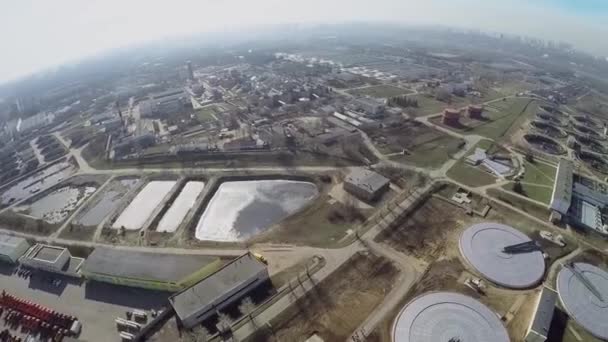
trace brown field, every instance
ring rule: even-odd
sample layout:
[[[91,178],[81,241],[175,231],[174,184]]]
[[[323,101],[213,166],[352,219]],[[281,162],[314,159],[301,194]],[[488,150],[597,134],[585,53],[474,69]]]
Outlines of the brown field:
[[[271,322],[273,329],[272,333],[267,329],[260,329],[257,336],[251,338],[250,341],[304,341],[315,333],[326,341],[344,341],[367,317],[382,300],[394,285],[394,281],[398,276],[399,272],[395,266],[385,258],[365,253],[358,253],[322,282],[315,287],[309,294],[299,300],[286,312],[280,315],[277,322]]]

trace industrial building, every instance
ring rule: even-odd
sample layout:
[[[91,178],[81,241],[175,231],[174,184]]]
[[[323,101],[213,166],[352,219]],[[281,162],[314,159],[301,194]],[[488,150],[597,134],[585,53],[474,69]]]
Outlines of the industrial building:
[[[482,106],[476,105],[469,105],[468,108],[468,112],[469,118],[476,119],[480,119],[482,118],[483,108]]]
[[[88,257],[82,269],[82,274],[86,279],[113,284],[155,290],[176,292],[184,289],[217,270],[221,265],[221,260],[216,257],[193,255],[183,255],[143,252],[130,251],[106,247],[98,247]]]
[[[192,286],[172,296],[169,300],[175,311],[182,325],[187,328],[191,328],[215,314],[224,308],[238,301],[259,286],[269,281],[269,275],[266,265],[249,252],[232,261]]]
[[[382,102],[373,98],[367,97],[363,97],[365,98],[360,98],[355,100],[355,107],[368,115],[373,117],[382,115],[386,108],[385,104]]]
[[[183,89],[175,89],[156,94],[150,96],[148,100],[141,102],[139,106],[140,114],[142,118],[160,118],[171,114],[178,113],[183,110],[191,108],[192,104],[188,95]]]
[[[557,292],[544,286],[536,302],[534,315],[527,330],[526,336],[524,340],[526,342],[543,342],[547,340],[554,312],[557,299]]]
[[[553,211],[559,213],[564,220],[569,224],[579,228],[592,230],[603,235],[608,235],[608,230],[606,209],[608,205],[608,194],[593,180],[576,175],[573,173],[574,166],[572,162],[565,159],[561,159],[557,169],[553,191],[549,208]]]
[[[573,171],[573,163],[570,161],[565,159],[561,159],[558,165],[551,198],[550,209],[558,212],[563,215],[567,214],[569,208],[570,208],[572,197]]]
[[[448,108],[444,110],[443,119],[443,123],[447,125],[458,125],[460,119],[461,113],[459,110],[455,109]]]
[[[27,252],[20,260],[22,265],[36,269],[59,274],[70,276],[80,277],[80,269],[84,261],[84,258],[73,257],[67,248],[42,244],[37,244],[30,248]]]
[[[4,262],[12,264],[16,264],[21,256],[30,248],[30,246],[26,239],[18,237],[2,234],[0,234],[0,262]]]
[[[346,177],[344,181],[344,190],[365,201],[372,201],[377,199],[390,188],[390,180],[383,176],[373,171],[363,168],[354,168]]]

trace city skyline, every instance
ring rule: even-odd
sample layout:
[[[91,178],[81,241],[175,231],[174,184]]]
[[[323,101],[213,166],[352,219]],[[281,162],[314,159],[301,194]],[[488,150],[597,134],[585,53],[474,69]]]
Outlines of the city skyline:
[[[250,2],[236,0],[219,3],[203,1],[180,0],[169,3],[152,3],[139,1],[86,3],[70,0],[52,2],[26,1],[8,4],[0,16],[0,42],[4,48],[3,63],[0,67],[0,84],[41,70],[117,48],[129,46],[138,43],[204,32],[233,30],[264,25],[310,23],[315,24],[347,22],[357,20],[419,25],[445,25],[455,27],[507,33],[567,42],[579,49],[600,56],[608,56],[608,47],[597,43],[608,31],[601,25],[608,16],[608,3],[596,0],[577,1],[561,0],[543,0],[532,3],[519,0],[506,2],[489,0],[481,5],[476,1],[468,0],[447,1],[443,0],[413,1],[378,0],[371,4],[366,1],[335,1],[330,3],[314,0],[294,11],[294,4],[273,0]]]

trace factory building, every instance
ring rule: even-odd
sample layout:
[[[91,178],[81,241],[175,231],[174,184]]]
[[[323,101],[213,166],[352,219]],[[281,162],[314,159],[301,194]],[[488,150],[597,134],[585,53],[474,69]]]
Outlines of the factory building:
[[[526,336],[524,340],[526,342],[542,342],[546,341],[548,336],[555,309],[555,305],[558,297],[557,292],[544,286],[536,302],[534,315],[527,330]]]
[[[257,287],[270,281],[267,266],[249,252],[239,257],[190,287],[172,296],[169,300],[175,311],[182,325],[187,328],[191,328],[212,316],[231,304],[236,303]]]
[[[142,118],[159,118],[185,110],[192,107],[192,104],[188,95],[183,89],[174,89],[168,91],[150,96],[148,100],[142,102],[139,106],[140,114]]]
[[[557,169],[553,191],[549,208],[553,211],[559,213],[562,218],[569,224],[579,228],[592,230],[603,235],[608,236],[608,209],[608,193],[593,180],[574,174],[573,170],[574,166],[572,162],[565,159],[561,159]]]
[[[563,215],[567,214],[569,208],[570,208],[572,197],[573,171],[573,165],[571,161],[565,159],[561,159],[558,165],[550,204],[550,209],[558,212]]]
[[[11,264],[16,264],[21,256],[28,250],[30,246],[26,239],[18,237],[2,234],[0,234],[0,262],[3,262]]]
[[[355,100],[355,105],[356,109],[363,111],[366,115],[374,117],[382,115],[384,112],[386,107],[384,103],[375,99],[367,97],[363,97],[365,98],[360,98]]]
[[[176,292],[184,289],[210,274],[219,268],[222,263],[218,257],[183,255],[129,251],[104,247],[98,247],[88,257],[82,269],[82,274],[86,279],[118,285],[155,290]]]
[[[458,125],[460,119],[461,113],[459,110],[455,109],[448,108],[444,110],[443,119],[443,123],[447,125]]]
[[[344,190],[365,201],[372,201],[377,199],[385,192],[389,189],[390,184],[390,180],[379,174],[373,171],[362,168],[354,168],[344,180]]]
[[[49,272],[70,276],[80,277],[80,269],[84,261],[84,258],[73,257],[67,248],[42,244],[37,244],[30,248],[27,252],[21,259],[21,264],[28,267]]]
[[[468,108],[468,114],[469,118],[476,119],[481,119],[482,117],[483,111],[483,107],[478,105],[469,105]]]

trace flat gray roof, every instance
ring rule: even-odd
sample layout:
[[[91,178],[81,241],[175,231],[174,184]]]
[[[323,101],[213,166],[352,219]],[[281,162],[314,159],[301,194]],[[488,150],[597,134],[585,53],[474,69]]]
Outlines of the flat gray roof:
[[[353,168],[346,178],[347,182],[354,184],[371,192],[374,192],[386,185],[390,180],[376,172],[363,168]]]
[[[531,326],[531,330],[547,338],[553,316],[555,308],[557,297],[557,292],[554,291],[544,286],[540,296],[538,305],[535,312],[533,321]]]
[[[0,255],[7,255],[12,254],[13,250],[20,244],[27,240],[23,238],[17,237],[4,234],[0,234]]]
[[[205,307],[224,294],[248,281],[262,271],[266,269],[266,265],[261,262],[250,253],[247,253],[237,258],[209,276],[185,290],[170,297],[170,301],[178,316],[183,319],[198,313],[200,309]]]
[[[59,247],[49,246],[45,245],[41,245],[41,246],[36,253],[32,258],[49,262],[55,262],[60,255],[64,252],[65,248]]]
[[[217,259],[218,258],[213,256],[193,255],[185,255],[154,253],[118,249],[107,247],[97,247],[88,257],[83,267],[83,273],[93,273],[117,277],[131,278],[154,281],[171,282],[176,282],[193,273],[199,270]]]
[[[551,209],[555,210],[563,214],[566,213],[571,204],[573,187],[573,164],[571,161],[564,159],[560,159],[557,169],[551,201]]]

